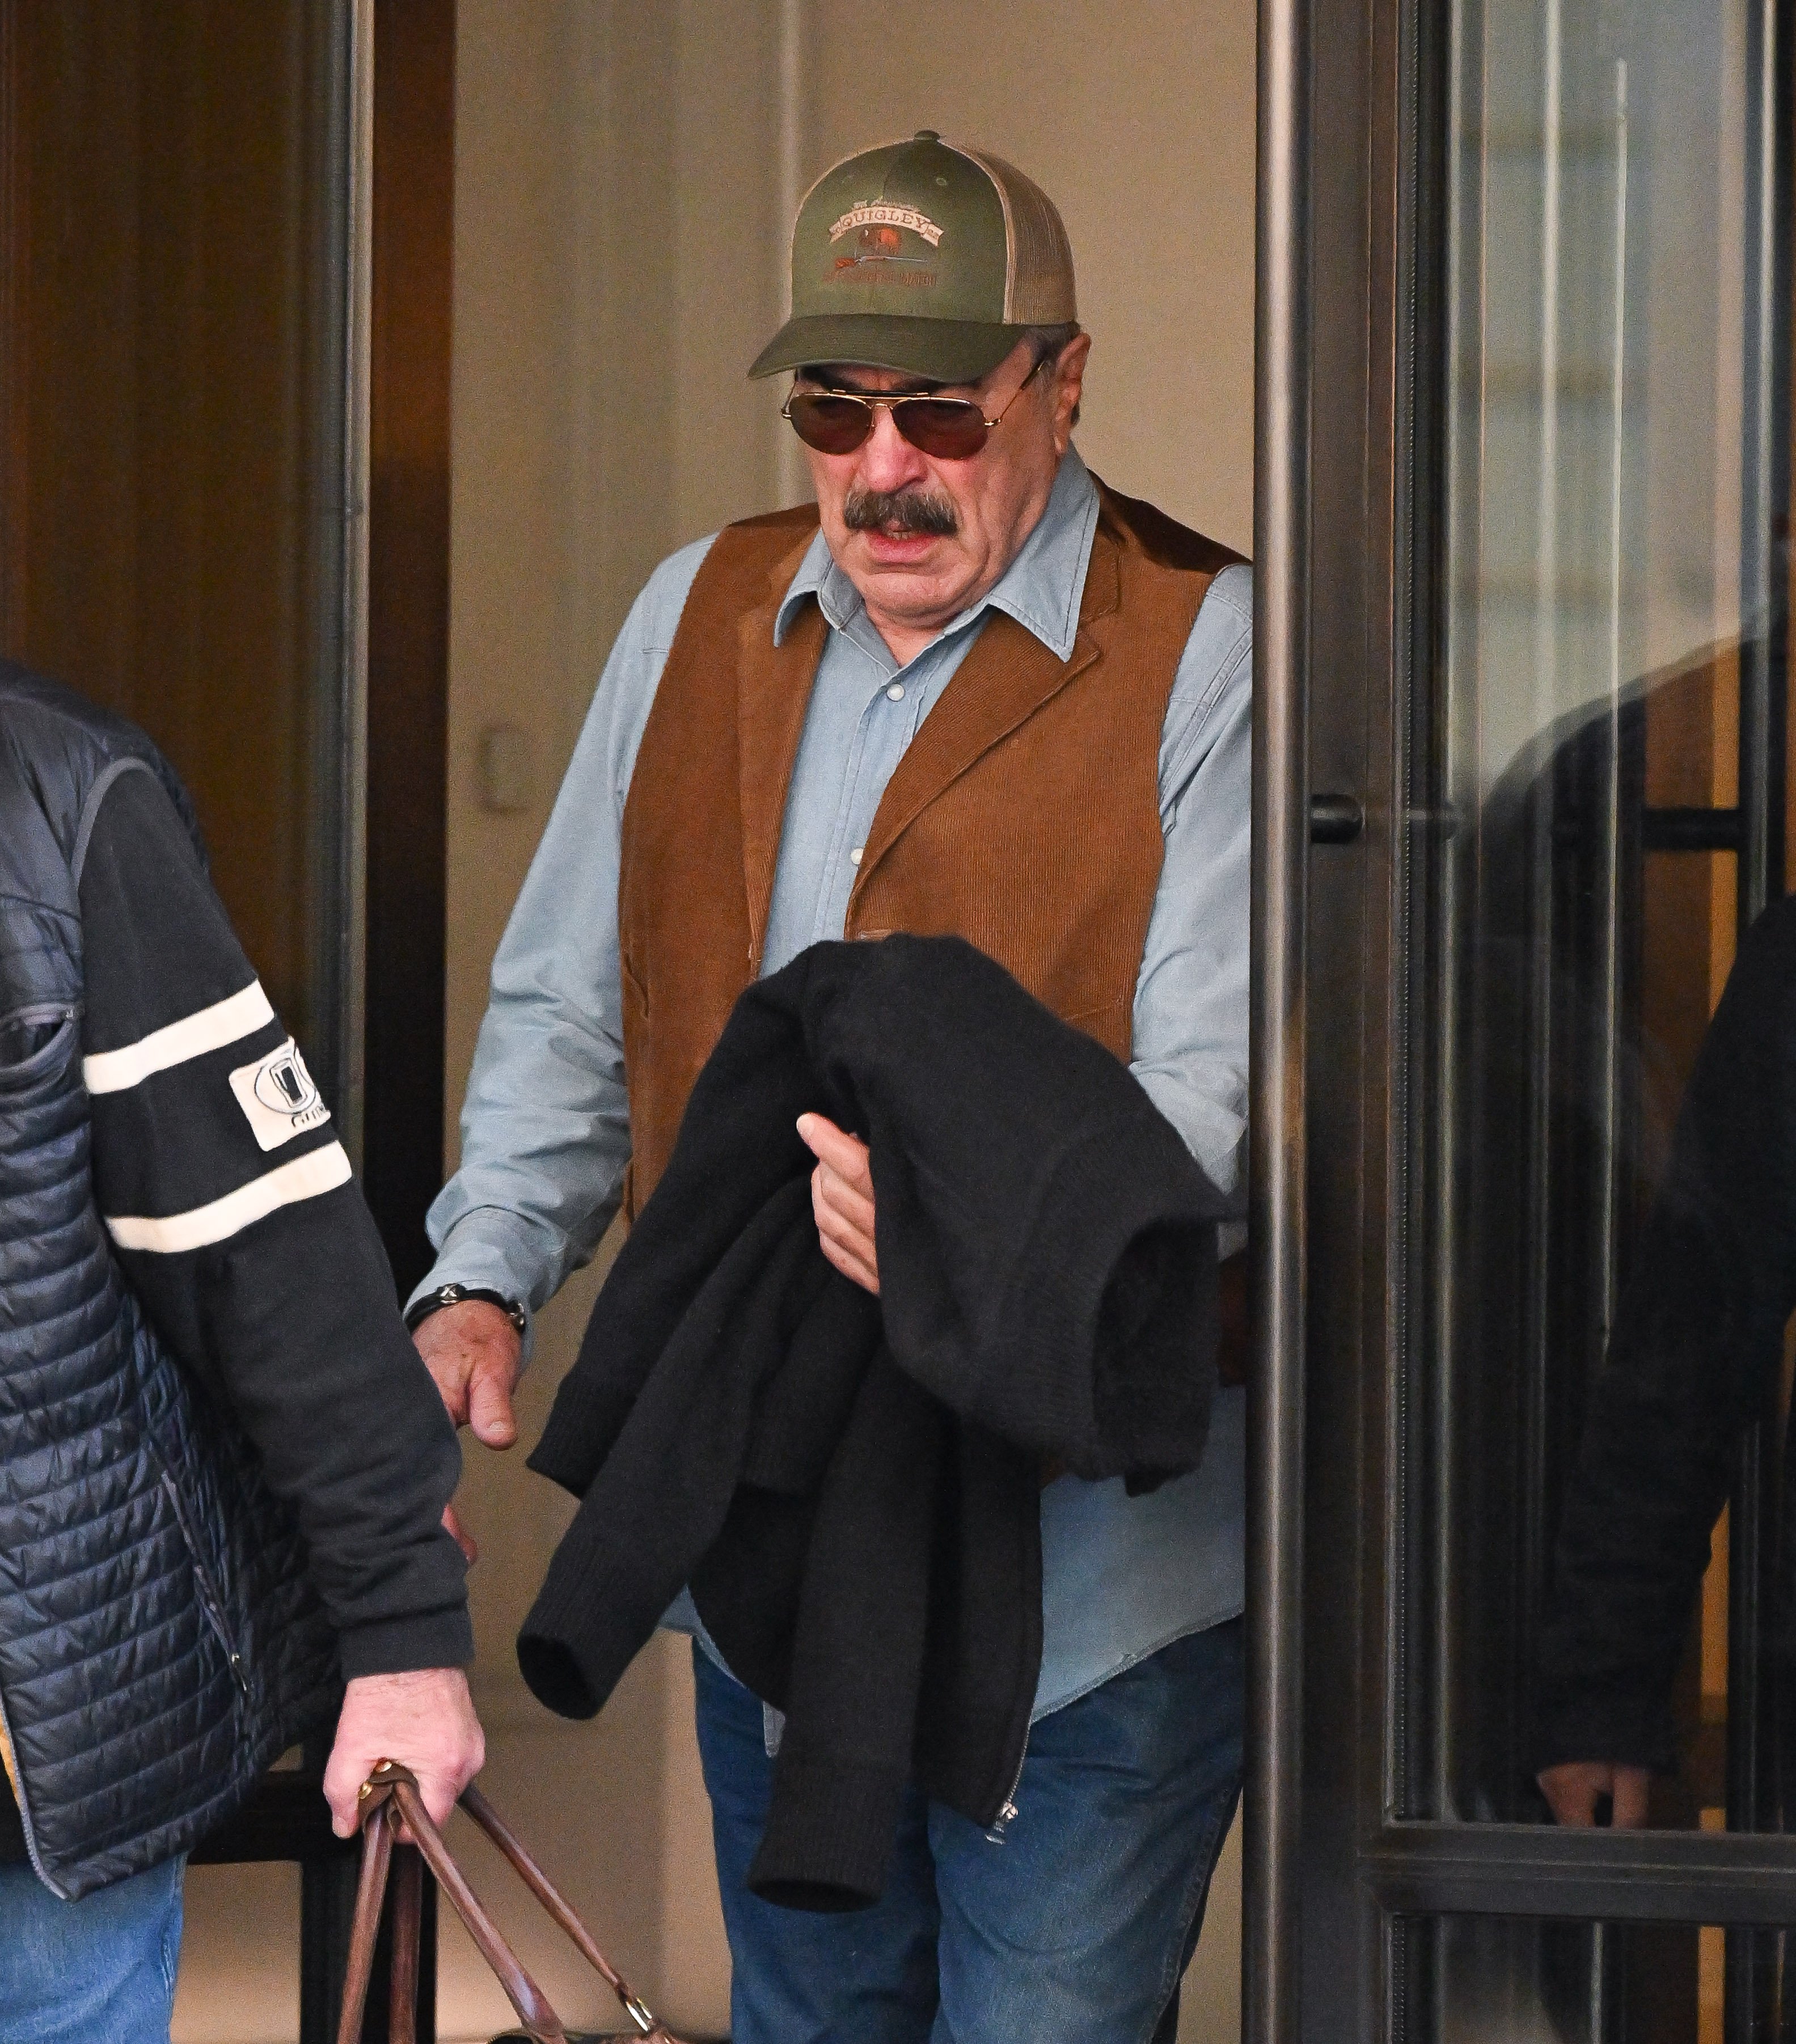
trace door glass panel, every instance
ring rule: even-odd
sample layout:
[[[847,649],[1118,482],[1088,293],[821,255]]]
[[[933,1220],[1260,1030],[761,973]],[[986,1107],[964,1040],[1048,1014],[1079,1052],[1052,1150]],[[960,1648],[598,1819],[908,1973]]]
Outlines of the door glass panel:
[[[1738,1140],[1715,1135],[1715,1118],[1769,1125],[1777,1105],[1743,1062],[1706,1107],[1702,1144],[1678,1134],[1691,1074],[1744,928],[1785,889],[1788,232],[1772,8],[1740,0],[1463,0],[1452,17],[1436,259],[1444,281],[1433,354],[1432,598],[1416,667],[1399,867],[1410,943],[1398,1096],[1406,1103],[1398,1415],[1392,1458],[1406,1481],[1390,1558],[1398,1596],[1391,1801],[1405,1815],[1544,1822],[1535,1769],[1545,1761],[1677,1762],[1652,1785],[1651,1822],[1763,1826],[1774,1818],[1768,1675],[1759,1639],[1770,1613],[1787,1270],[1748,1265],[1748,1231],[1736,1228]]]
[[[1602,1923],[1500,1917],[1401,1918],[1392,1923],[1393,2044],[1721,2044],[1731,2037],[1772,2039],[1785,2035],[1786,1965],[1796,1958],[1796,1942],[1782,1931],[1664,1923]]]
[[[190,0],[63,0],[8,10],[0,75],[4,95],[3,339],[0,339],[0,645],[13,657],[133,718],[163,747],[195,799],[220,893],[275,1007],[298,1037],[327,1098],[339,1100],[344,955],[344,485],[349,10],[333,0],[262,0],[247,8]]]

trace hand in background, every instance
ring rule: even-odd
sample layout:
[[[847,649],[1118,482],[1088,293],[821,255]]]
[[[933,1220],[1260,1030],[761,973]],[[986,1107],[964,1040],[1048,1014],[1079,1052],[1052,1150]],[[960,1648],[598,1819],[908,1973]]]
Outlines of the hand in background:
[[[475,1300],[442,1308],[420,1322],[413,1339],[456,1427],[468,1426],[483,1444],[502,1450],[516,1443],[517,1429],[512,1400],[521,1363],[522,1339],[508,1315],[489,1301]],[[445,1508],[443,1521],[471,1564],[478,1557],[478,1545],[463,1529],[452,1505]]]
[[[875,1235],[874,1194],[867,1147],[821,1114],[810,1113],[800,1117],[796,1126],[801,1138],[819,1160],[812,1176],[813,1204],[822,1252],[834,1267],[872,1294],[880,1292]]]
[[[415,1776],[427,1811],[438,1827],[444,1824],[463,1787],[479,1773],[485,1758],[484,1739],[464,1675],[460,1669],[437,1669],[352,1678],[347,1686],[333,1747],[324,1774],[324,1792],[333,1812],[333,1829],[339,1837],[352,1836],[360,1820],[359,1791],[379,1761],[386,1758],[407,1766]]]
[[[1543,1770],[1536,1778],[1559,1825],[1587,1827],[1594,1824],[1596,1801],[1606,1795],[1612,1799],[1612,1825],[1617,1828],[1640,1828],[1647,1821],[1649,1770],[1643,1767],[1598,1762],[1564,1762]]]

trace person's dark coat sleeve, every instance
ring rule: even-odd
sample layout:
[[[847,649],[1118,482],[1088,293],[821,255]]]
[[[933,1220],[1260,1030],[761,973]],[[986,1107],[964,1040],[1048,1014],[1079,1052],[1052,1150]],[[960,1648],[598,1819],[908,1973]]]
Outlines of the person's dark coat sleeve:
[[[1579,1760],[1668,1768],[1675,1755],[1670,1693],[1742,1429],[1770,1407],[1781,1366],[1784,1327],[1796,1301],[1796,1212],[1793,1212],[1792,1093],[1796,1075],[1796,902],[1769,910],[1747,938],[1701,1049],[1677,1122],[1671,1158],[1618,1309],[1607,1362],[1592,1394],[1580,1455],[1558,1535],[1553,1581],[1539,1653],[1536,1766]]]
[[[440,1399],[401,1322],[387,1255],[326,1110],[236,939],[194,843],[167,794],[148,773],[127,771],[102,795],[79,878],[86,994],[83,1065],[90,1096],[94,1193],[125,1274],[175,1354],[211,1394],[227,1404],[260,1452],[271,1487],[294,1506],[348,1677],[467,1663],[472,1654],[462,1556],[440,1520],[460,1475],[460,1448]]]

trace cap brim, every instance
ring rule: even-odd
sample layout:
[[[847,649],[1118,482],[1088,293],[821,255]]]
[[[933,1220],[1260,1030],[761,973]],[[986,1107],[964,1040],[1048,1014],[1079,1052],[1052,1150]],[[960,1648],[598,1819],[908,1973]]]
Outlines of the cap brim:
[[[838,363],[879,368],[948,384],[977,382],[998,365],[1029,330],[1025,326],[871,313],[806,316],[790,319],[757,357],[747,374],[753,379],[817,363]]]

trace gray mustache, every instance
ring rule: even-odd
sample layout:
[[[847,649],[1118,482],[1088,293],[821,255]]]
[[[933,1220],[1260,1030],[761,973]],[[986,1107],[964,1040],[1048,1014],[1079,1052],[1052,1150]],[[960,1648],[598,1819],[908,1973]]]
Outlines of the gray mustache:
[[[952,500],[944,495],[914,490],[886,492],[862,488],[851,490],[844,505],[844,521],[849,531],[887,530],[900,535],[951,536],[958,532],[959,519]]]

